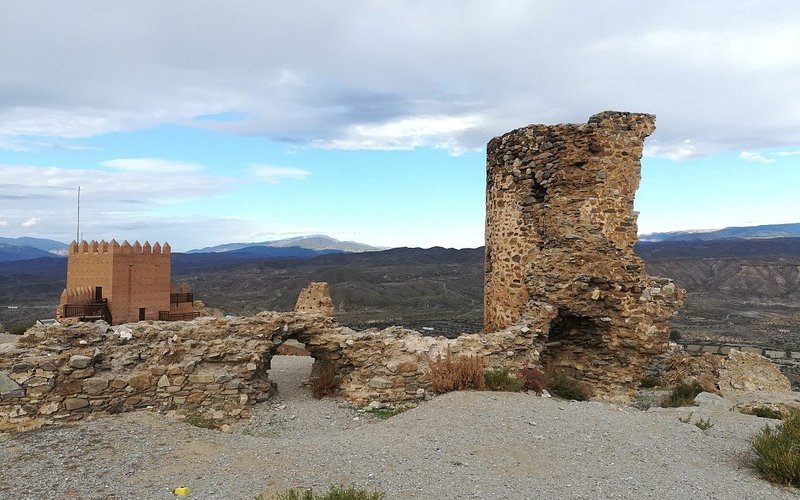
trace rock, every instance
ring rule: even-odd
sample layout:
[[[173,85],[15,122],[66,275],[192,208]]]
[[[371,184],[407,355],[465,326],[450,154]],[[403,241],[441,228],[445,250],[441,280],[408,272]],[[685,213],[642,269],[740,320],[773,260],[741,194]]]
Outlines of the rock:
[[[788,394],[791,390],[791,385],[786,376],[782,374],[777,366],[763,356],[747,352],[731,351],[721,365],[719,369],[719,389],[723,395],[741,392],[749,392],[753,391]]]
[[[94,395],[94,394],[98,394],[107,389],[109,385],[109,381],[106,379],[98,377],[93,377],[91,378],[87,378],[83,380],[83,391],[86,393]]]
[[[720,396],[719,395],[707,392],[702,392],[695,397],[695,405],[696,405],[702,408],[717,408],[727,410],[733,407],[733,403]]]
[[[24,395],[24,391],[20,385],[10,378],[4,373],[0,372],[0,399],[8,399],[21,397]]]
[[[67,398],[64,403],[65,405],[65,409],[69,411],[78,409],[83,408],[89,406],[89,402],[87,399],[71,398]]]
[[[144,391],[148,389],[152,386],[152,379],[149,373],[139,373],[131,376],[128,380],[128,385],[137,391]]]
[[[383,389],[390,388],[394,385],[392,381],[382,377],[372,377],[368,382],[368,386],[374,388],[378,388]]]
[[[92,357],[87,356],[83,355],[76,355],[71,356],[68,363],[71,367],[78,369],[85,369],[90,365],[92,361]]]
[[[84,379],[90,377],[94,375],[95,371],[93,367],[89,367],[87,368],[73,371],[70,376],[75,379]]]
[[[159,379],[157,383],[157,388],[162,388],[170,386],[170,382],[168,376],[164,373]]]

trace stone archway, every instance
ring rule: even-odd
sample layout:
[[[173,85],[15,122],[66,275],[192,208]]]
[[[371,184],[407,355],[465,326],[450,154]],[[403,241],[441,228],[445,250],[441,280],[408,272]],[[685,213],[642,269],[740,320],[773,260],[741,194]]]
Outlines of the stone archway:
[[[551,321],[545,347],[540,356],[540,362],[545,369],[563,372],[576,379],[594,378],[594,370],[608,364],[608,350],[606,346],[608,339],[608,324],[587,315],[581,315],[564,308],[560,308],[556,317]]]

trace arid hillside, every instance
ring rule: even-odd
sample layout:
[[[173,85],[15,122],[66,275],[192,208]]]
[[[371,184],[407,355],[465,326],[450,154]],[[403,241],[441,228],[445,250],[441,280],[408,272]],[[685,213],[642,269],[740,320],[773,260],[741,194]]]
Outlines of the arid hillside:
[[[340,322],[358,327],[401,324],[433,334],[455,335],[480,329],[482,320],[483,248],[456,250],[439,248],[419,249],[400,248],[385,251],[354,254],[332,254],[309,259],[269,259],[244,255],[235,258],[224,254],[173,254],[173,274],[175,281],[189,283],[207,306],[217,308],[227,314],[245,315],[264,310],[290,310],[301,288],[311,281],[329,281]],[[766,240],[729,240],[638,243],[636,250],[645,260],[650,274],[671,277],[690,292],[685,305],[672,321],[673,329],[686,339],[713,339],[734,340],[764,346],[800,349],[800,237]],[[0,264],[0,322],[8,328],[16,322],[31,322],[37,318],[51,317],[65,280],[66,262],[62,259],[36,259],[27,261]]]

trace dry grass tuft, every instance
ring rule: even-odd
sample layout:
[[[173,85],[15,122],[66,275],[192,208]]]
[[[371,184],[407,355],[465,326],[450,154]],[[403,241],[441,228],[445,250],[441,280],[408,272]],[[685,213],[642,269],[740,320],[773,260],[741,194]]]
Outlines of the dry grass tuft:
[[[482,357],[474,356],[453,356],[449,352],[445,358],[439,357],[434,361],[430,363],[430,377],[433,391],[440,394],[448,392],[469,389],[483,390],[484,386],[484,362]]]
[[[310,379],[310,386],[313,398],[320,399],[327,396],[334,395],[339,386],[341,379],[337,374],[335,365],[318,361],[313,365],[312,372]]]

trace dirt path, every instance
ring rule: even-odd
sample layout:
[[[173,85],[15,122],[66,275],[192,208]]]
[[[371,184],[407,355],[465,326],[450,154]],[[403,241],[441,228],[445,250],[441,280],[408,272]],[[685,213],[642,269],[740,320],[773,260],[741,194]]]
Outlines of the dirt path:
[[[67,426],[50,427],[18,435],[0,435],[0,498],[77,498],[172,499],[171,489],[182,484],[193,488],[192,499],[241,499],[294,486],[325,488],[332,484],[349,484],[386,491],[388,499],[527,499],[621,498],[764,499],[798,498],[797,490],[773,486],[757,477],[747,464],[749,436],[763,426],[766,420],[713,407],[642,412],[632,408],[600,403],[577,403],[513,393],[461,392],[444,395],[385,421],[369,419],[348,406],[329,400],[315,401],[300,383],[309,375],[310,359],[279,356],[274,359],[272,375],[282,390],[278,400],[259,405],[252,420],[228,434],[189,426],[151,413],[128,413]],[[696,417],[710,417],[714,426],[706,431],[678,420],[693,411]]]

